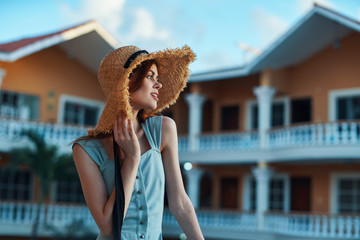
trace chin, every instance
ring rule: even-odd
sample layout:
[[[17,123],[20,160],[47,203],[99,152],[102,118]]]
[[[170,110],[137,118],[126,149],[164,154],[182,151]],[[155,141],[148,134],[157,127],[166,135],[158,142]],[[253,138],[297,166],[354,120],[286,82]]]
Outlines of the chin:
[[[154,111],[157,107],[157,105],[152,105],[154,106],[148,106],[144,107],[144,110],[149,111]]]

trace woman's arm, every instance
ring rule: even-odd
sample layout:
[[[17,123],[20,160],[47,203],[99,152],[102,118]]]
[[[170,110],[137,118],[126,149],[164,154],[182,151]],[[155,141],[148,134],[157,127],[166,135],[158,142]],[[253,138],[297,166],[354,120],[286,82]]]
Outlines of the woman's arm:
[[[185,191],[181,175],[178,156],[178,143],[176,125],[174,121],[167,117],[163,117],[162,124],[162,144],[161,148],[166,180],[166,187],[170,211],[178,222],[188,239],[195,240],[200,239],[204,239],[196,215],[194,208],[190,200]]]
[[[73,148],[73,154],[75,163],[81,183],[82,188],[87,205],[93,217],[101,232],[108,236],[112,236],[112,216],[115,199],[115,187],[113,190],[109,198],[108,196],[106,187],[98,167],[95,163],[79,144],[75,144]],[[128,134],[115,137],[120,144],[119,145],[125,152],[124,162],[121,171],[125,196],[125,203],[124,216],[125,216],[130,200],[135,180],[140,159],[140,149],[137,149],[138,142],[133,142],[137,139],[135,133],[129,128],[132,128],[132,124],[128,125],[120,119],[113,125],[117,124],[117,127],[113,126],[121,135],[126,130]]]

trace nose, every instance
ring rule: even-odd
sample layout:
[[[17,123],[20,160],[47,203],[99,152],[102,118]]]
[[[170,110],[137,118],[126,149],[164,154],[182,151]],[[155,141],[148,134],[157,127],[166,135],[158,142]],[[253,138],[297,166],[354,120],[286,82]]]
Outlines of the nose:
[[[156,84],[154,86],[155,89],[159,89],[162,88],[162,84],[160,82],[156,82]]]

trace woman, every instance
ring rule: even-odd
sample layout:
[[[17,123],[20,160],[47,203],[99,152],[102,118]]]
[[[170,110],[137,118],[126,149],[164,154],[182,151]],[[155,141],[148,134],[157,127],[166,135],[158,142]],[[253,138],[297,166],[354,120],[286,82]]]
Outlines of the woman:
[[[150,54],[145,51],[133,46],[128,46],[111,51],[101,62],[98,74],[98,79],[106,97],[105,107],[95,128],[88,132],[88,136],[78,139],[73,146],[73,154],[86,202],[95,221],[101,231],[97,239],[112,239],[115,235],[119,234],[117,228],[121,229],[121,239],[162,239],[161,231],[165,181],[170,211],[178,222],[188,239],[203,239],[193,206],[184,189],[178,159],[177,134],[175,122],[170,118],[153,115],[174,103],[185,86],[188,75],[188,65],[196,58],[190,48],[186,46],[180,49],[169,49]],[[122,203],[123,211],[118,209],[119,194],[123,189],[124,196]],[[114,176],[121,172],[120,178],[115,182]],[[122,181],[122,188],[117,188]],[[118,184],[115,190],[114,184]],[[120,159],[116,158],[119,153]]]

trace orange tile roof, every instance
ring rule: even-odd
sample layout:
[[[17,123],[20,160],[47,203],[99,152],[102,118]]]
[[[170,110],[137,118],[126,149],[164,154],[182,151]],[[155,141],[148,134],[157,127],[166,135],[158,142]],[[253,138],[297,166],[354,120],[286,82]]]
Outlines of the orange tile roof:
[[[0,44],[0,52],[5,52],[10,53],[26,46],[41,40],[52,37],[53,36],[61,34],[68,31],[79,27],[94,21],[96,20],[92,20],[84,23],[80,24],[52,33],[40,36],[33,37],[29,38],[26,38],[10,42],[2,44]]]

